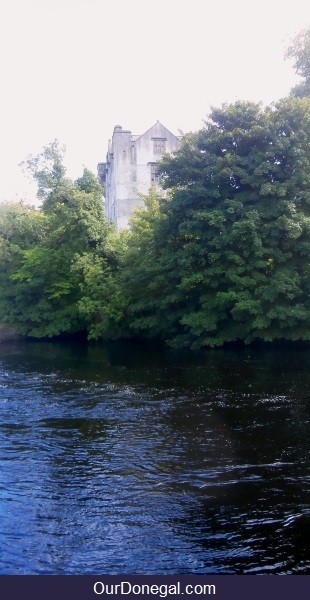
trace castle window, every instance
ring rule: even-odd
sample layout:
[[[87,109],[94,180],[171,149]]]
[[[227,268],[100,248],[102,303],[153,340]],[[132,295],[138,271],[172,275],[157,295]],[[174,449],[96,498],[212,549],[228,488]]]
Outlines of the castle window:
[[[161,154],[165,152],[166,148],[166,139],[164,138],[153,138],[153,150],[154,154]]]
[[[149,162],[150,166],[151,182],[158,182],[159,180],[158,168],[156,163],[150,163]]]

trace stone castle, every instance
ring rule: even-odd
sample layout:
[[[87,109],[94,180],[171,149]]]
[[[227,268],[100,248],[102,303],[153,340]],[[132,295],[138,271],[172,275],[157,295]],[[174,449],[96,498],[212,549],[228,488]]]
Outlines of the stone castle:
[[[114,222],[118,230],[129,228],[129,222],[134,210],[143,204],[139,194],[148,194],[151,185],[156,185],[158,179],[156,163],[164,153],[173,153],[179,149],[181,136],[175,136],[158,121],[151,128],[141,135],[132,135],[131,131],[123,129],[118,125],[114,127],[113,138],[109,142],[106,163],[98,163],[98,176],[104,191],[106,218]]]

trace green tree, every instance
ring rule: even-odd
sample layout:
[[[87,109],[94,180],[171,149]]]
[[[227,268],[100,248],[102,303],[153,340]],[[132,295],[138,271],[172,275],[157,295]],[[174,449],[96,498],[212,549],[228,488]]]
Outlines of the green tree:
[[[38,196],[44,199],[41,211],[36,213],[44,224],[44,233],[37,243],[29,244],[27,240],[18,247],[18,252],[7,274],[10,284],[2,289],[1,296],[2,313],[5,321],[14,326],[23,334],[38,337],[50,337],[64,333],[72,333],[87,329],[88,323],[79,307],[82,297],[84,271],[76,266],[82,259],[99,256],[103,253],[112,227],[105,221],[100,187],[92,173],[85,169],[82,177],[75,182],[65,178],[65,171],[57,143],[53,142],[37,157],[29,159],[28,166],[38,183]],[[21,230],[16,235],[21,237]]]
[[[89,339],[115,339],[128,336],[125,317],[127,304],[127,296],[124,292],[125,288],[120,284],[119,274],[126,245],[126,234],[118,234],[110,229],[104,244],[97,248],[95,252],[80,254],[77,258],[73,270],[80,274],[80,298],[78,302],[79,314],[84,318]]]
[[[65,151],[65,147],[60,145],[59,141],[55,139],[55,140],[43,148],[42,152],[35,156],[31,155],[24,161],[21,164],[23,171],[29,174],[36,181],[38,188],[37,194],[38,198],[47,201],[47,197],[52,198],[52,194],[60,185],[64,185],[66,169],[65,168],[63,162]]]
[[[128,269],[127,280],[132,282],[129,308],[132,312],[132,330],[144,336],[160,337],[175,346],[196,348],[240,340],[250,342],[256,339],[271,340],[277,338],[310,339],[309,270],[309,138],[310,108],[308,99],[291,99],[263,111],[259,105],[241,102],[213,110],[205,128],[196,134],[187,136],[175,157],[165,156],[160,167],[165,187],[170,190],[170,199],[159,201],[159,213],[149,230],[147,246],[144,231],[151,213],[141,214],[132,228],[135,241],[134,259]],[[134,233],[138,226],[144,234]]]
[[[146,334],[145,320],[147,322],[149,305],[153,309],[156,302],[156,295],[151,285],[151,281],[156,269],[156,250],[153,241],[154,225],[159,213],[158,200],[154,188],[148,196],[144,197],[145,207],[136,211],[131,223],[131,231],[112,232],[107,240],[104,250],[94,255],[82,255],[75,268],[83,270],[83,280],[81,284],[82,297],[78,307],[88,322],[89,335],[90,339],[113,339],[139,336],[142,329],[144,338]],[[154,324],[152,319],[152,336],[156,335]]]
[[[46,218],[40,212],[29,206],[18,203],[0,204],[0,319],[1,321],[15,326],[15,309],[18,298],[17,286],[13,279],[16,272],[19,270],[23,263],[24,253],[40,245],[45,237],[46,231]]]
[[[299,97],[310,96],[310,27],[308,27],[295,36],[288,48],[286,54],[286,58],[294,60],[294,67],[297,74],[303,78],[303,81],[295,86],[292,91],[292,95]]]
[[[126,238],[127,247],[120,268],[119,281],[123,294],[125,310],[124,319],[127,336],[167,339],[168,334],[175,332],[173,323],[174,315],[172,310],[167,310],[167,306],[175,295],[176,272],[174,255],[166,251],[165,241],[161,236],[161,220],[167,218],[160,210],[160,203],[164,201],[153,187],[148,196],[144,196],[144,207],[136,210],[134,216],[131,220],[131,229]],[[172,332],[169,331],[172,325]]]

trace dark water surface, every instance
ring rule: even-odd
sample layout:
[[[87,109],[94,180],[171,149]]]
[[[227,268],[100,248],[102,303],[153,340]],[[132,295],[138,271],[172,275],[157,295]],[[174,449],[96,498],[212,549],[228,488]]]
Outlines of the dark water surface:
[[[304,574],[310,572],[309,443],[310,349],[253,349],[208,351],[194,355],[152,350],[127,344],[98,347],[51,343],[0,344],[0,574],[204,574]]]

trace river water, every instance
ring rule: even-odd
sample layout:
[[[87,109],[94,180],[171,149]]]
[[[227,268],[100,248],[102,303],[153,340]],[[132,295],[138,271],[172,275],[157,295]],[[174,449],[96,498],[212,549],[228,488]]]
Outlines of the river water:
[[[194,354],[151,349],[130,344],[114,344],[103,346],[51,343],[0,343],[0,574],[305,574],[310,572],[309,441],[310,349],[296,348],[212,350]]]

